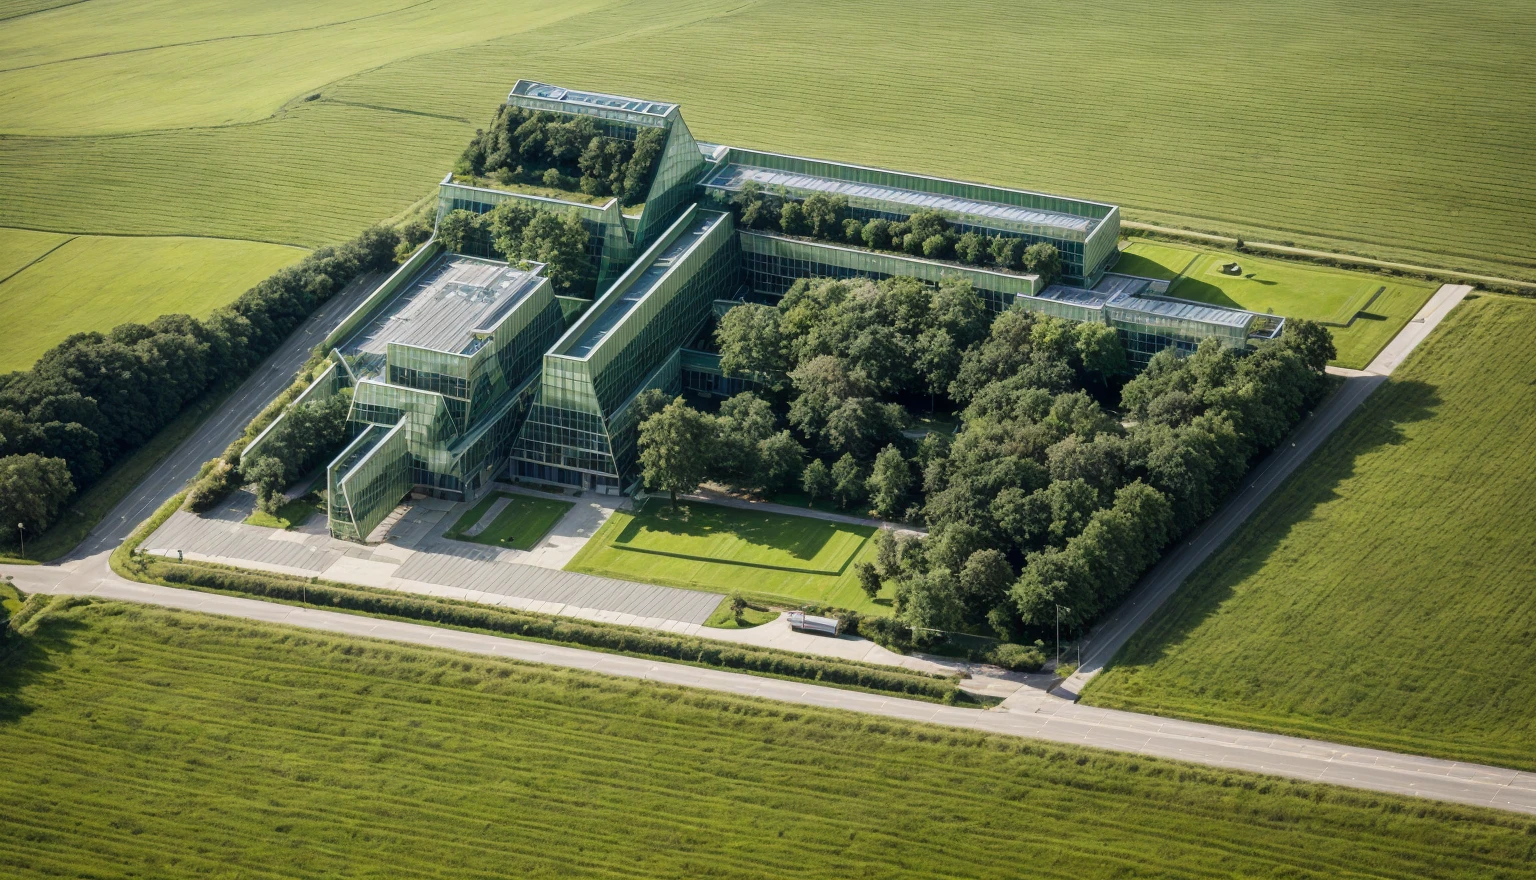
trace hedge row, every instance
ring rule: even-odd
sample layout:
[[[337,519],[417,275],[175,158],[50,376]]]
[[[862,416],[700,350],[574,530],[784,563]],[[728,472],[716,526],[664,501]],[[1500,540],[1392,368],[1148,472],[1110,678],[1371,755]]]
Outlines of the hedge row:
[[[145,566],[144,573],[165,582],[349,610],[508,634],[528,638],[806,680],[950,702],[958,696],[957,680],[775,650],[738,646],[705,638],[687,637],[514,611],[487,606],[461,605],[406,595],[347,589],[326,584],[184,564],[153,562]]]

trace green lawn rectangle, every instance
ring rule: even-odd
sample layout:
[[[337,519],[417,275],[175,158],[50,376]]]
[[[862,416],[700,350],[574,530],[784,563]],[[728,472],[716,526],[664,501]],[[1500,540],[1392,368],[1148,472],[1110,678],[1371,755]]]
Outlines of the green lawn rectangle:
[[[575,503],[512,493],[495,493],[484,498],[462,516],[444,535],[449,538],[494,546],[523,550],[532,550],[562,517],[574,507]],[[471,536],[466,532],[480,521],[500,498],[510,502],[481,533]]]
[[[1357,369],[1364,368],[1430,297],[1437,284],[1350,271],[1235,252],[1202,250],[1149,241],[1136,241],[1128,245],[1112,271],[1167,280],[1177,278],[1168,291],[1168,296],[1257,312],[1318,321],[1335,326],[1329,328],[1339,352],[1334,365]],[[1241,275],[1226,275],[1220,267],[1229,262],[1239,263]]]
[[[316,505],[302,497],[287,502],[270,514],[259,510],[255,511],[242,522],[248,524],[271,528],[290,529],[302,524],[317,511]]]
[[[567,566],[567,570],[700,590],[748,593],[789,603],[822,602],[874,614],[889,613],[887,605],[871,601],[858,586],[853,564],[873,556],[872,527],[695,502],[682,502],[675,511],[666,500],[652,499],[638,511],[617,510]]]
[[[1483,295],[1459,305],[1429,340],[1264,504],[1223,549],[1202,565],[1086,691],[1086,703],[1532,770],[1536,765],[1536,641],[1531,637],[1536,606],[1536,521],[1531,505],[1536,493],[1536,350],[1530,344],[1536,301]]]

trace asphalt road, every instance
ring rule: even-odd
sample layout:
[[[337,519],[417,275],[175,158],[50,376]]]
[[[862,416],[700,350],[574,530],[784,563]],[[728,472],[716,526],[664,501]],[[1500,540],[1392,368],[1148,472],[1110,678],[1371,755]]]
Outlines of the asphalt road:
[[[119,502],[63,561],[83,559],[119,546],[139,523],[151,515],[167,499],[179,492],[206,462],[219,454],[242,433],[246,425],[292,381],[296,372],[308,359],[310,351],[372,291],[389,276],[385,273],[371,273],[357,279],[325,303],[238,387],[218,410],[149,473],[131,493]]]
[[[1407,796],[1536,814],[1536,774],[1182,721],[1079,705],[1042,695],[1031,702],[1010,700],[1008,711],[968,709],[856,691],[410,623],[131,582],[106,569],[104,555],[66,567],[0,566],[26,592],[82,594],[293,626],[351,636],[377,638],[785,702],[877,716],[1118,751]]]

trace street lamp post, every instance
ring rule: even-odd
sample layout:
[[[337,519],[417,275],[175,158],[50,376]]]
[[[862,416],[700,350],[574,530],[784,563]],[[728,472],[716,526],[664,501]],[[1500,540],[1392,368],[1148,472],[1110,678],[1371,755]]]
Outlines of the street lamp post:
[[[17,525],[21,546],[21,555],[23,559],[25,557],[24,523],[18,522]]]

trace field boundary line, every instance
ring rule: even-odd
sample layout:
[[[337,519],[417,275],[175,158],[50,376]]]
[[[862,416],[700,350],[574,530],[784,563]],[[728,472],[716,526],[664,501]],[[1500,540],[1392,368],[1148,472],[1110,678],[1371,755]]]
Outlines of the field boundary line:
[[[74,237],[129,238],[178,238],[257,243],[297,249],[307,252],[315,250],[312,246],[288,242],[230,236],[182,233],[139,233],[117,232],[97,232],[56,229],[2,223],[0,229],[10,229],[66,235]]]
[[[80,237],[82,237],[78,234],[61,233],[71,236],[61,242],[10,274],[0,279],[0,286],[23,272],[40,262],[59,249]],[[44,231],[42,230],[29,230],[33,231]]]

